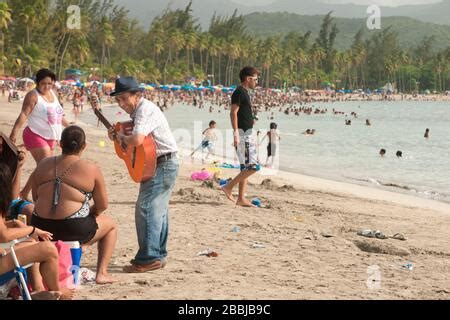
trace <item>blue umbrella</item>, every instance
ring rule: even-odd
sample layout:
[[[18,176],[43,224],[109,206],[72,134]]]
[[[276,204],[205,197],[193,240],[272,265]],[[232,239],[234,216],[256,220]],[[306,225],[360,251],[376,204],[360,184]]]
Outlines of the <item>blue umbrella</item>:
[[[187,85],[183,85],[181,88],[182,90],[187,91],[191,91],[193,90],[193,86],[189,85],[185,84]]]

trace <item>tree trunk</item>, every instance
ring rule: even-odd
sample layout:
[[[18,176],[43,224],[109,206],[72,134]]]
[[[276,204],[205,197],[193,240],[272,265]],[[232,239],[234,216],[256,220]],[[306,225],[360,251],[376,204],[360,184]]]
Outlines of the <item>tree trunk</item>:
[[[105,43],[103,43],[102,46],[101,64],[101,78],[103,79],[104,64],[106,52],[104,51],[106,51],[105,47]]]
[[[189,50],[190,49],[186,48],[186,52],[187,64],[186,62],[187,66],[187,71],[189,75]]]
[[[214,57],[211,56],[211,60],[212,72],[213,77],[211,78],[213,79],[212,83],[213,87],[216,83],[215,69],[214,66],[215,68],[214,63]]]
[[[219,52],[218,65],[218,72],[219,70],[218,74],[219,78],[218,79],[220,85],[222,83],[221,74],[221,55]]]
[[[27,46],[30,46],[30,29],[28,23],[26,28],[27,38]]]
[[[3,57],[4,59],[4,43],[5,39],[3,31],[0,30],[1,36],[1,43],[2,41],[1,47],[2,45],[1,52],[1,74],[4,75],[5,71]]]
[[[70,33],[66,43],[64,50],[61,57],[59,71],[59,79],[61,79],[61,74],[63,63],[63,62],[65,55],[66,52],[71,39],[71,35]]]
[[[60,51],[65,39],[67,32],[66,34],[66,30],[63,34],[63,37],[58,46],[58,48],[56,53],[55,60],[54,71],[57,72],[58,59]]]

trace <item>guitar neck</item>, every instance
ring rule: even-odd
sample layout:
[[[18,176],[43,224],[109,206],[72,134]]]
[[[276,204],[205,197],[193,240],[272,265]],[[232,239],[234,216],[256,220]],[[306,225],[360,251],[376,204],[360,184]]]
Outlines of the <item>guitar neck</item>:
[[[94,107],[94,112],[95,114],[98,118],[108,130],[111,128],[112,128],[112,126],[109,122],[105,117],[101,111],[95,108]]]

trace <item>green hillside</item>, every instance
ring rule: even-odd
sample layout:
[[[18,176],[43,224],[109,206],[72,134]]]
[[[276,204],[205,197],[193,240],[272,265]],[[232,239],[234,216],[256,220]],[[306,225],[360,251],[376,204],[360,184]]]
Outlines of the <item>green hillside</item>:
[[[263,38],[278,34],[284,35],[292,31],[299,31],[304,33],[308,31],[312,31],[312,38],[317,37],[324,16],[306,16],[289,13],[253,13],[245,16],[246,27],[250,33],[258,37]],[[411,18],[403,17],[386,17],[381,20],[381,25],[382,29],[388,28],[390,25],[393,31],[398,32],[400,43],[403,48],[407,48],[415,46],[426,36],[434,35],[436,39],[434,49],[443,49],[450,46],[450,26],[423,22]],[[358,19],[336,18],[335,16],[334,21],[337,25],[339,32],[336,41],[337,48],[342,49],[350,47],[358,30],[363,27],[365,39],[382,30],[369,30],[368,31],[365,19]]]

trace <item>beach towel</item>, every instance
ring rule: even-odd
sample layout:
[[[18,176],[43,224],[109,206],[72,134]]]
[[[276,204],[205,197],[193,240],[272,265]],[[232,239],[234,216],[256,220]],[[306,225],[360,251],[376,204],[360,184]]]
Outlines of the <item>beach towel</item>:
[[[221,164],[219,166],[220,168],[231,169],[240,169],[240,165],[234,165],[226,163]]]
[[[194,172],[191,176],[192,180],[201,181],[205,181],[211,179],[213,176],[213,174],[205,170],[205,171]]]
[[[70,247],[63,242],[59,241],[55,243],[55,245],[58,251],[59,257],[59,281],[61,289],[66,288],[72,289],[75,287],[74,282],[73,276],[71,271],[72,265],[72,257]]]

